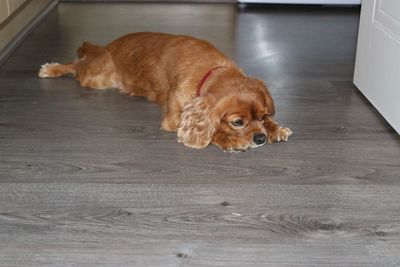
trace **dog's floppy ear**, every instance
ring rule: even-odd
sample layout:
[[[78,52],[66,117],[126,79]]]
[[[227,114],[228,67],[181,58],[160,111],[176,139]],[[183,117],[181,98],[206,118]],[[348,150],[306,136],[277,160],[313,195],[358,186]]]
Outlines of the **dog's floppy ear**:
[[[196,148],[200,149],[206,147],[210,143],[218,125],[219,120],[215,113],[208,103],[204,97],[195,97],[187,103],[184,107],[182,112],[180,124],[177,131],[178,137],[178,141],[189,147]]]
[[[257,79],[256,80],[263,88],[262,92],[263,91],[265,103],[267,109],[267,113],[269,116],[273,116],[275,113],[275,109],[274,102],[264,81]]]

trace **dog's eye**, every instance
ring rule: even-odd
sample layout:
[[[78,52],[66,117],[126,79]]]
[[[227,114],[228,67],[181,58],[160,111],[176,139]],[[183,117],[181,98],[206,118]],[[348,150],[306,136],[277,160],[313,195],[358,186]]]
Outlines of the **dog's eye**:
[[[236,127],[241,127],[245,124],[244,123],[242,119],[238,119],[236,120],[231,122],[232,125]]]

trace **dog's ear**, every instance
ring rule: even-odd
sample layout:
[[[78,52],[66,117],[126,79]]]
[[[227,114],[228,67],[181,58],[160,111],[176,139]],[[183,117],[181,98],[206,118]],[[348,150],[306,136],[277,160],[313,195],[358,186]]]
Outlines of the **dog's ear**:
[[[271,116],[275,115],[275,107],[274,102],[268,91],[268,89],[266,89],[266,94],[265,96],[267,109],[268,111],[268,115]]]
[[[195,97],[186,104],[182,112],[180,124],[177,131],[178,137],[178,141],[189,147],[196,148],[200,149],[206,147],[210,143],[218,125],[219,119],[213,110],[210,105],[204,97]]]
[[[262,90],[264,95],[265,103],[267,111],[267,113],[269,116],[273,116],[275,113],[275,109],[274,102],[269,92],[268,88],[264,82],[264,81],[257,79],[255,79],[261,86],[263,88]]]

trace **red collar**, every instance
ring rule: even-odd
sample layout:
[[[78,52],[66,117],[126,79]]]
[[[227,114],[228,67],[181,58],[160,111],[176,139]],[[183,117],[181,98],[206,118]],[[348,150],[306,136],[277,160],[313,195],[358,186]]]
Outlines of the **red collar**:
[[[196,96],[201,96],[201,89],[203,85],[209,77],[213,72],[215,70],[220,68],[224,68],[224,66],[219,66],[215,67],[209,70],[204,76],[200,82],[197,89]]]

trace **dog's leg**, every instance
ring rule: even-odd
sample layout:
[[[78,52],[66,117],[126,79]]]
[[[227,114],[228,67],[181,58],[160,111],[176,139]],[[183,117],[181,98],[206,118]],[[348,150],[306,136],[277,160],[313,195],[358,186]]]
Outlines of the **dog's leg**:
[[[68,74],[73,74],[79,82],[82,87],[94,89],[121,88],[121,81],[115,70],[115,66],[113,62],[112,57],[108,50],[104,47],[85,42],[77,51],[79,59],[70,64],[48,63],[42,66],[39,72],[39,77],[45,78],[46,77],[57,77]]]
[[[275,122],[270,118],[267,118],[264,122],[264,127],[266,128],[268,139],[268,143],[278,142],[283,141],[288,141],[289,136],[291,136],[293,132],[288,128],[284,127],[281,127]]]
[[[47,63],[41,66],[38,76],[42,78],[55,77],[59,77],[67,74],[71,74],[75,75],[82,70],[82,65],[88,65],[92,58],[96,58],[100,54],[104,53],[105,48],[86,42],[85,42],[78,48],[77,52],[79,59],[69,64],[62,64],[53,62],[51,63]],[[78,71],[77,69],[78,66]]]
[[[39,71],[39,72],[38,76],[42,78],[55,77],[57,77],[62,76],[67,74],[71,74],[75,75],[75,70],[74,63],[68,64],[51,63],[47,63],[43,65],[42,65]]]
[[[170,132],[176,131],[179,125],[180,117],[180,115],[168,113],[166,113],[163,118],[162,121],[161,125],[161,129],[167,131],[172,131]]]
[[[164,111],[164,115],[161,124],[161,129],[165,130],[166,131],[172,131],[170,132],[176,131],[179,125],[182,111],[181,112],[180,104],[178,103],[176,94],[172,92],[169,96],[167,104],[163,109]]]

